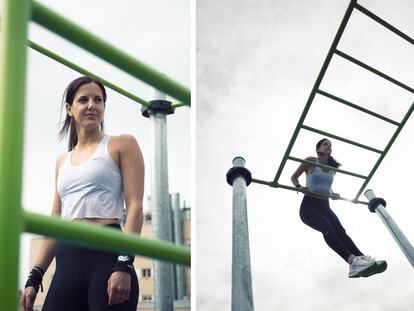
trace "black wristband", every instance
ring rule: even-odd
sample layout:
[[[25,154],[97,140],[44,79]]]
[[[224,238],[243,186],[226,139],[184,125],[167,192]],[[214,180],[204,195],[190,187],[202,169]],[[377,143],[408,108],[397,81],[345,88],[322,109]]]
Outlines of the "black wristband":
[[[118,258],[117,262],[115,264],[112,269],[112,272],[119,271],[121,271],[129,273],[134,270],[133,263],[135,258],[134,256],[126,255],[119,255]]]
[[[298,184],[294,186],[299,189],[303,187],[299,184]]]
[[[25,285],[25,288],[32,286],[36,291],[37,293],[39,290],[39,285],[41,289],[41,292],[43,292],[43,288],[42,281],[44,273],[44,270],[41,268],[37,266],[34,266],[30,273],[27,281]]]

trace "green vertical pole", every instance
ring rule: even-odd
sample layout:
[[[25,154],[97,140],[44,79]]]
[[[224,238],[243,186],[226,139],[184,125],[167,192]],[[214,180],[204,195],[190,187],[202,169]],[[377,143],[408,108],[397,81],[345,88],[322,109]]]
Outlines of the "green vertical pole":
[[[18,301],[18,276],[20,235],[22,228],[21,194],[24,121],[24,109],[26,74],[27,25],[29,17],[30,5],[29,0],[3,0],[3,16],[2,39],[2,52],[0,70],[0,310],[16,310]]]

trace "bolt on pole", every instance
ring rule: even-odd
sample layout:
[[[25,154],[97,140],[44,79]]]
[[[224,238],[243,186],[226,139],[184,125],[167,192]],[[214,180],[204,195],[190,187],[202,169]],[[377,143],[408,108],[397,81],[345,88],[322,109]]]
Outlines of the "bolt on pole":
[[[412,266],[414,267],[414,249],[412,245],[391,217],[386,210],[384,205],[380,203],[376,202],[377,205],[375,209],[375,213],[380,217],[384,224],[387,228]],[[377,198],[372,190],[367,190],[364,194],[366,198],[370,201],[370,204],[374,203],[376,199],[382,200],[379,198]],[[383,204],[385,201],[382,201]]]
[[[249,243],[247,211],[246,188],[252,180],[250,171],[245,168],[245,160],[241,157],[236,157],[233,161],[233,167],[227,172],[227,181],[233,188],[233,212],[232,247],[232,311],[254,311],[253,302]]]
[[[171,215],[168,184],[167,132],[166,119],[167,114],[172,113],[171,109],[167,109],[171,103],[165,100],[166,96],[161,92],[154,90],[153,95],[154,100],[150,102],[149,108],[143,107],[143,116],[149,117],[151,125],[151,184],[152,192],[151,196],[152,204],[152,217],[153,235],[155,239],[161,240],[172,241],[171,232]],[[169,262],[154,260],[154,283],[155,311],[173,311],[174,307],[173,282],[173,265]]]

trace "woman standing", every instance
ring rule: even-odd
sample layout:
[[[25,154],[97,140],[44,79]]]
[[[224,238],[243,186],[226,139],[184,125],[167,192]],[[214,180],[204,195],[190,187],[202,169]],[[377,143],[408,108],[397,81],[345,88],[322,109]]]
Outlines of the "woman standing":
[[[103,134],[103,122],[105,110],[106,92],[101,82],[93,78],[85,76],[72,81],[65,91],[66,118],[60,131],[61,138],[69,133],[68,152],[57,157],[55,173],[55,193],[52,214],[68,220],[80,221],[121,230],[121,223],[125,221],[124,232],[140,234],[143,222],[142,205],[144,186],[144,161],[138,145],[134,137],[130,135],[110,136]],[[43,276],[55,256],[56,258],[56,270],[43,307],[44,311],[58,310],[63,311],[83,310],[98,311],[106,310],[135,311],[137,306],[139,289],[132,256],[96,250],[46,238],[42,242],[39,253],[28,279],[21,301],[21,310],[31,311]],[[124,202],[127,208],[124,214]]]
[[[302,163],[291,177],[292,182],[299,190],[305,194],[300,209],[300,215],[301,219],[305,224],[322,233],[326,243],[333,250],[349,264],[349,272],[348,277],[352,278],[363,277],[367,277],[385,271],[387,267],[386,261],[377,261],[369,256],[365,256],[357,247],[348,235],[335,214],[330,208],[329,203],[329,196],[334,200],[341,198],[339,194],[333,192],[331,187],[334,179],[335,172],[331,170],[307,164]],[[331,142],[325,138],[317,143],[316,147],[317,157],[309,157],[305,160],[337,168],[341,165],[331,156],[332,150]],[[300,186],[298,178],[306,171],[306,187]],[[314,193],[320,193],[325,196],[318,196]]]

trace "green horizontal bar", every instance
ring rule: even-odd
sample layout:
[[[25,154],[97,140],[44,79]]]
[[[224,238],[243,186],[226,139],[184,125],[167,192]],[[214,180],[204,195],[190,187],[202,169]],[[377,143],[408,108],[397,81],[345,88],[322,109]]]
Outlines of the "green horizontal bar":
[[[277,183],[271,181],[269,182],[270,181],[265,181],[258,179],[252,178],[252,182],[265,185],[272,187],[277,187]]]
[[[163,241],[145,239],[133,234],[123,233],[117,230],[89,224],[82,222],[70,221],[64,220],[58,217],[51,217],[25,211],[23,211],[24,227],[24,231],[31,233],[43,235],[54,238],[79,242],[79,244],[91,246],[101,249],[118,252],[122,251],[148,257],[190,266],[191,264],[191,253],[188,247],[179,246]]]
[[[290,190],[295,192],[299,192],[297,188],[295,187],[290,186],[272,182],[260,180],[261,179],[252,179],[252,182],[260,184],[267,185],[274,188],[281,188],[286,190]],[[350,202],[356,204],[361,204],[368,205],[368,202],[361,201],[348,199],[346,198],[341,197],[337,200],[341,200]],[[309,194],[315,196],[329,199],[332,197],[323,193],[313,192],[309,192]]]
[[[84,75],[93,77],[102,82],[106,86],[119,93],[137,102],[146,107],[149,107],[149,103],[143,99],[123,89],[95,74],[75,64],[64,58],[45,48],[34,42],[29,40],[29,47],[50,58]]]
[[[335,53],[340,56],[371,72],[403,88],[412,93],[414,93],[414,89],[408,86],[389,76],[370,66],[362,62],[343,52],[336,49]]]
[[[37,2],[32,1],[32,20],[37,23],[84,49],[108,62],[122,70],[143,81],[163,92],[189,105],[191,104],[191,95],[189,90],[185,87],[145,64],[122,51],[114,47],[105,41],[82,28]]]
[[[295,157],[289,156],[288,159],[291,160],[307,164],[314,166],[318,166],[318,167],[330,169],[330,170],[341,173],[355,177],[362,178],[360,179],[365,179],[368,177],[366,176],[365,176],[351,172],[344,170],[343,170],[330,166],[306,160],[303,160]]]
[[[171,106],[173,108],[178,108],[184,106],[189,106],[184,103],[179,102],[177,103],[172,103]]]
[[[335,50],[339,42],[347,24],[352,13],[354,7],[357,1],[355,0],[351,0],[340,24],[336,34],[325,59],[323,63],[314,85],[309,96],[303,111],[296,126],[283,157],[278,169],[274,178],[274,182],[277,183],[281,175],[287,160],[287,158],[291,152],[295,141],[299,133],[300,128],[304,121],[312,103],[317,91],[326,72]]]
[[[302,128],[319,134],[333,138],[346,143],[354,145],[358,147],[362,148],[378,153],[382,154],[382,151],[353,141],[339,136],[313,128],[305,125],[302,125]]]
[[[355,199],[358,199],[376,171],[382,161],[394,142],[402,129],[408,120],[412,113],[414,109],[414,101],[411,105],[411,106],[401,122],[400,126],[397,128],[386,147],[385,147],[384,151],[379,158],[368,176],[355,197]]]
[[[332,99],[336,101],[344,104],[348,106],[363,112],[380,119],[388,122],[397,126],[399,126],[399,123],[393,120],[388,118],[369,110],[345,100],[329,93],[321,90],[319,90],[316,92],[324,96]]]
[[[410,37],[382,19],[370,11],[359,4],[357,3],[355,7],[357,9],[383,26],[389,30],[393,32],[413,45],[414,45],[414,39]]]

